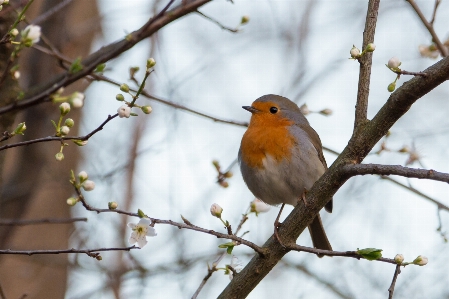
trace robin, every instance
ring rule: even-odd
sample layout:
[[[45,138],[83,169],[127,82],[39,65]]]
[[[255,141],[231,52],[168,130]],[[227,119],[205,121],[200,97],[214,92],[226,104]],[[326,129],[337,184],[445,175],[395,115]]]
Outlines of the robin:
[[[265,95],[254,101],[251,106],[243,106],[242,108],[252,113],[250,124],[242,139],[238,155],[243,179],[254,196],[270,205],[287,204],[295,206],[299,201],[328,168],[322,150],[321,140],[295,103],[284,97],[276,95]],[[308,226],[314,247],[318,249],[332,250],[321,221],[320,215],[318,213],[312,223]],[[326,211],[332,213],[332,198],[325,206]],[[278,218],[275,223],[275,234],[277,238],[277,229],[279,225]]]

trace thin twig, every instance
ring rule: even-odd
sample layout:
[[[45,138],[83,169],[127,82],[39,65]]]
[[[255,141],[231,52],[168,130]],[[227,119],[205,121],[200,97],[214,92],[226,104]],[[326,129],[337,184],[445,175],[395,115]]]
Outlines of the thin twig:
[[[40,224],[65,224],[77,222],[86,222],[89,220],[86,218],[76,218],[58,219],[48,218],[44,218],[42,219],[27,220],[7,219],[0,219],[0,226],[22,226]]]
[[[74,0],[64,0],[64,1],[59,3],[49,10],[44,13],[33,20],[33,24],[37,25],[42,23],[44,22],[72,2]]]
[[[399,71],[392,71],[395,73],[399,75],[409,75],[418,76],[427,77],[427,74],[423,72],[411,72],[403,70]]]
[[[118,116],[118,114],[116,114],[112,116],[108,115],[107,119],[98,127],[88,134],[83,136],[65,136],[63,137],[51,136],[35,139],[16,143],[5,145],[0,147],[0,151],[15,147],[24,146],[36,143],[55,141],[63,142],[65,140],[78,140],[85,141],[92,137],[93,135],[102,130],[107,123]]]
[[[420,9],[414,0],[406,0],[412,7],[418,16],[421,20],[423,24],[427,29],[430,34],[431,34],[433,42],[435,43],[442,56],[444,57],[448,56],[448,49],[443,45],[435,31],[433,25],[427,21],[425,17]]]
[[[392,299],[393,297],[394,290],[398,275],[401,273],[400,267],[402,266],[398,265],[397,265],[395,269],[394,275],[392,281],[392,282],[388,290],[389,294],[389,299]]]
[[[239,30],[237,29],[228,27],[222,24],[218,21],[208,16],[197,10],[196,13],[219,26],[221,28],[230,32],[235,33],[239,32]]]
[[[138,247],[133,246],[129,247],[106,248],[88,249],[77,249],[71,248],[73,249],[51,250],[31,250],[27,251],[17,250],[9,250],[11,249],[0,250],[0,254],[26,255],[30,256],[32,255],[51,254],[74,253],[83,253],[92,256],[92,254],[99,252],[110,251],[129,251],[133,249],[141,249]]]
[[[354,133],[355,135],[357,127],[367,121],[367,115],[369,92],[372,61],[372,53],[368,52],[359,59],[360,65],[358,89],[356,107],[355,112]],[[376,26],[380,0],[369,0],[366,18],[365,29],[363,35],[363,41],[362,50],[370,43],[374,43],[374,39]]]
[[[196,299],[199,294],[209,279],[212,275],[212,274],[218,270],[216,266],[218,265],[214,264],[212,267],[208,268],[208,272],[201,282],[199,286],[195,292],[192,296],[191,299]]]
[[[433,26],[434,23],[436,18],[436,14],[438,7],[441,2],[441,0],[435,0],[434,10],[433,11],[432,18],[430,22],[431,25]]]

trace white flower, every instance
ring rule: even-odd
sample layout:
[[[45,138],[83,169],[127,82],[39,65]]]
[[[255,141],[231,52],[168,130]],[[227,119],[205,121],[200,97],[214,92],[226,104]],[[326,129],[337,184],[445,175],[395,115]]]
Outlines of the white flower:
[[[434,48],[434,47],[431,48],[430,46],[422,45],[420,45],[419,48],[420,55],[423,57],[426,57],[434,59],[438,58],[439,54],[439,51],[435,49]]]
[[[157,235],[156,230],[152,227],[150,226],[151,222],[148,218],[141,218],[138,224],[130,223],[128,223],[128,227],[132,229],[133,231],[128,241],[132,245],[136,243],[138,244],[138,247],[143,248],[147,243],[146,237],[152,237]]]
[[[67,135],[70,131],[70,128],[67,126],[62,126],[60,129],[60,133],[63,135]]]
[[[79,92],[74,92],[70,97],[69,101],[74,108],[79,108],[83,107],[84,103],[85,96],[84,94]]]
[[[250,211],[256,213],[257,216],[258,214],[259,213],[263,213],[268,211],[272,208],[259,199],[255,198],[250,204]]]
[[[392,57],[388,62],[387,66],[391,69],[395,69],[399,67],[401,64],[400,60],[396,57]]]
[[[356,47],[354,45],[350,51],[350,54],[352,58],[357,58],[360,54],[360,50]]]
[[[402,254],[398,254],[394,257],[394,261],[398,264],[402,264],[403,260],[404,262],[404,256]]]
[[[241,264],[239,260],[236,256],[232,256],[231,262],[230,266],[238,273],[242,270]],[[226,270],[228,271],[227,275],[228,274],[231,281],[233,278],[233,271],[230,270]]]
[[[18,71],[14,71],[13,75],[14,79],[18,80],[20,77],[20,72]]]
[[[28,25],[22,32],[22,36],[23,38],[31,43],[31,45],[36,43],[40,41],[41,31],[41,27],[36,25]]]
[[[86,191],[90,191],[94,190],[95,186],[95,183],[94,182],[90,180],[86,180],[82,185],[83,189]]]
[[[123,106],[120,106],[117,110],[119,117],[121,118],[125,117],[128,118],[130,117],[131,109],[130,107],[126,105],[121,105]]]
[[[70,105],[68,103],[64,102],[65,103],[61,103],[59,107],[61,115],[64,116],[68,113],[70,112]]]
[[[420,255],[413,261],[413,264],[417,265],[422,266],[426,265],[428,262],[428,258],[424,256]]]
[[[219,218],[221,218],[221,216],[223,209],[217,204],[215,203],[211,205],[210,211],[212,215],[213,216]]]
[[[88,175],[86,171],[81,171],[78,175],[78,177],[82,183],[83,182],[86,181],[88,179]]]

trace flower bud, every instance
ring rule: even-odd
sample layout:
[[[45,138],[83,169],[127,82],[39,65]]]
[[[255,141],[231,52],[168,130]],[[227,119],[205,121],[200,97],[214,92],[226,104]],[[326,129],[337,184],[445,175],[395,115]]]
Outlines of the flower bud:
[[[73,206],[76,205],[77,201],[78,203],[78,199],[72,197],[68,199],[66,200],[68,201],[66,201],[69,206]]]
[[[360,55],[360,51],[357,47],[356,48],[354,44],[352,48],[350,51],[351,58],[358,58]]]
[[[17,135],[18,134],[23,135],[23,133],[26,129],[26,127],[25,122],[21,122],[23,123],[19,123],[15,130],[14,129],[13,135]]]
[[[131,108],[127,105],[123,105],[119,107],[117,111],[120,118],[126,117],[124,118],[129,118],[131,114]]]
[[[424,256],[420,255],[413,261],[413,264],[417,265],[422,266],[426,265],[428,262],[428,258]]]
[[[400,60],[396,57],[392,57],[388,62],[387,66],[391,69],[397,69],[401,64]]]
[[[86,171],[81,171],[78,175],[78,177],[80,181],[80,183],[81,183],[85,182],[88,178],[88,175]]]
[[[226,181],[220,181],[219,184],[221,186],[224,188],[228,188],[229,187],[229,183]]]
[[[394,82],[393,82],[389,84],[387,89],[388,89],[389,92],[393,92],[394,91],[396,87],[396,83]]]
[[[114,210],[118,208],[118,206],[117,202],[110,202],[108,203],[108,207],[110,210]]]
[[[65,103],[62,103],[59,107],[61,115],[64,116],[68,113],[70,112],[70,105],[68,103],[64,102]]]
[[[406,146],[404,146],[397,152],[404,153],[408,153],[410,152],[410,148],[409,147],[405,145]]]
[[[70,128],[74,126],[74,120],[70,118],[67,118],[64,123],[65,125],[66,126]]]
[[[249,16],[245,15],[246,16],[242,16],[241,21],[241,25],[247,24],[248,23],[250,19]]]
[[[14,37],[18,35],[19,32],[18,29],[14,28],[11,30],[9,31],[11,32],[9,32],[11,36],[15,36]]]
[[[56,160],[58,161],[62,161],[64,158],[64,154],[62,152],[58,152],[55,156]]]
[[[227,172],[223,174],[225,178],[231,178],[233,175],[234,174],[230,171]]]
[[[398,264],[402,264],[403,260],[404,262],[404,256],[402,254],[398,254],[394,257],[394,261]]]
[[[368,52],[372,52],[374,51],[376,47],[374,43],[370,43],[366,46],[365,50]]]
[[[83,107],[84,103],[85,96],[83,93],[79,92],[74,92],[70,97],[69,101],[73,108],[79,108]]]
[[[272,208],[271,207],[260,200],[256,198],[250,204],[250,212],[252,212],[256,213],[257,216],[258,214],[259,213],[263,213],[268,211]]]
[[[146,106],[142,106],[141,109],[145,114],[150,114],[152,111],[152,107],[148,105]]]
[[[14,71],[12,75],[15,80],[18,80],[20,77],[20,72],[18,71]]]
[[[88,142],[88,140],[83,140],[85,141],[79,140],[73,140],[74,143],[79,146],[83,146],[87,144]]]
[[[147,69],[149,69],[155,66],[156,62],[153,58],[149,58],[147,61],[146,65]]]
[[[63,135],[67,135],[70,131],[70,128],[67,126],[62,126],[60,129],[60,133]]]
[[[41,31],[41,27],[39,26],[33,25],[29,25],[22,31],[21,36],[22,34],[23,44],[28,47],[29,47],[36,43],[40,41]]]
[[[215,203],[211,205],[210,211],[212,215],[213,216],[219,218],[221,218],[221,216],[223,209],[217,204]]]
[[[119,101],[124,101],[124,95],[122,94],[117,94],[116,96],[116,100]]]
[[[90,191],[94,190],[95,186],[95,183],[94,182],[90,180],[86,180],[82,185],[82,188],[86,191]]]
[[[123,83],[124,84],[120,85],[120,90],[127,93],[129,92],[129,86],[127,84]]]
[[[321,110],[319,113],[323,115],[328,116],[332,114],[334,112],[330,109],[326,108],[326,109]]]

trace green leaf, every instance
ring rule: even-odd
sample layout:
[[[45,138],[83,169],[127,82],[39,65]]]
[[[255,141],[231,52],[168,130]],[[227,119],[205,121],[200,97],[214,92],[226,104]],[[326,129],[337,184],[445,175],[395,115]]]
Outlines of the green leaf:
[[[382,249],[370,248],[366,248],[364,249],[357,249],[357,253],[359,254],[366,259],[372,261],[372,260],[376,260],[382,257]]]
[[[234,246],[231,246],[227,248],[227,254],[232,254],[232,253]]]
[[[106,64],[105,63],[101,63],[103,64],[99,64],[95,69],[94,72],[98,73],[102,73],[104,70],[106,66]]]
[[[141,210],[139,208],[137,213],[140,218],[144,218],[145,217],[145,213]]]
[[[55,121],[51,120],[51,121],[57,131],[58,127],[57,129],[57,123],[56,125]]]
[[[70,67],[70,68],[69,72],[73,74],[78,72],[82,70],[83,68],[82,64],[81,63],[81,57],[79,57],[75,59]]]
[[[217,247],[222,248],[227,248],[231,246],[235,246],[236,245],[232,242],[228,242],[223,244],[222,244]]]

